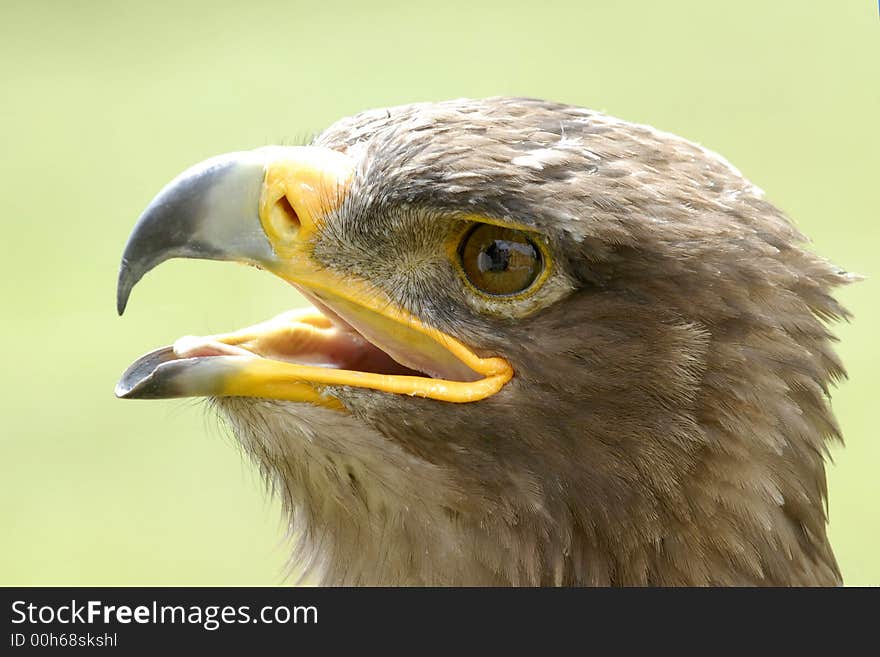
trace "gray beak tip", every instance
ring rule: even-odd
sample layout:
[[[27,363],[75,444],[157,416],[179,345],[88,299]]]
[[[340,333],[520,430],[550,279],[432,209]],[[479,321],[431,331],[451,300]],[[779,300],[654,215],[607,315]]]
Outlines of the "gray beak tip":
[[[130,279],[129,270],[124,260],[120,268],[117,284],[116,305],[118,315],[122,316],[126,308],[127,304],[133,285]]]
[[[176,395],[167,392],[174,387],[170,384],[173,380],[174,370],[169,368],[159,372],[160,366],[173,363],[177,358],[171,346],[158,349],[139,358],[127,368],[116,385],[114,391],[117,398],[130,399],[171,397]]]
[[[168,259],[179,257],[259,263],[273,261],[275,254],[261,225],[259,207],[267,157],[265,153],[253,151],[224,154],[195,165],[166,185],[143,212],[131,234],[124,250],[117,286],[117,312],[122,315],[133,287],[151,269]]]

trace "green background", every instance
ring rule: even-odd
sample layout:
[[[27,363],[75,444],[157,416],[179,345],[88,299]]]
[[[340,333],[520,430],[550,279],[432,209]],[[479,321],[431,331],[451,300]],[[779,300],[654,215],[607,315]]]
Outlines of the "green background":
[[[115,275],[123,244],[139,213],[164,183],[191,164],[220,152],[303,140],[343,115],[373,107],[462,96],[530,95],[584,105],[686,136],[722,153],[792,216],[822,254],[869,279],[839,293],[856,320],[836,327],[851,378],[833,397],[848,446],[835,449],[830,478],[831,537],[848,584],[880,584],[880,443],[873,434],[878,382],[878,190],[880,183],[880,22],[876,0],[691,2],[683,1],[404,2],[4,2],[0,3],[0,261],[2,372],[0,379],[0,572],[1,584],[283,584],[286,550],[278,508],[224,430],[197,401],[125,402],[113,398],[114,381],[135,356],[186,333],[212,333],[258,321],[299,303],[295,293],[270,276],[230,264],[172,261],[150,275],[135,291],[124,320],[114,313]]]

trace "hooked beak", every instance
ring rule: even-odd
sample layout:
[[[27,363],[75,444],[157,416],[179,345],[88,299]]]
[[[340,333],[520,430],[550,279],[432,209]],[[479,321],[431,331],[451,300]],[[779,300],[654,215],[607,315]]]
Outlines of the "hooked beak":
[[[137,223],[123,253],[117,287],[117,311],[122,316],[133,287],[146,273],[166,260],[176,257],[244,261],[255,265],[268,264],[274,260],[274,253],[260,225],[258,211],[262,185],[262,176],[266,163],[265,154],[255,151],[221,155],[198,164],[185,171],[165,187],[150,204]]]
[[[354,162],[346,155],[326,148],[270,146],[252,151],[224,154],[192,167],[168,184],[147,207],[133,230],[123,253],[117,288],[117,309],[123,314],[133,287],[149,270],[174,257],[237,261],[270,271],[295,286],[315,307],[283,314],[269,321],[236,332],[206,337],[188,337],[141,357],[126,370],[116,388],[117,396],[127,398],[158,398],[204,396],[250,396],[309,403],[342,409],[341,402],[332,394],[338,386],[351,386],[453,402],[474,402],[497,393],[513,375],[510,365],[502,358],[482,358],[456,339],[426,324],[400,307],[367,280],[344,277],[311,260],[311,249],[328,217],[344,203],[354,172]]]

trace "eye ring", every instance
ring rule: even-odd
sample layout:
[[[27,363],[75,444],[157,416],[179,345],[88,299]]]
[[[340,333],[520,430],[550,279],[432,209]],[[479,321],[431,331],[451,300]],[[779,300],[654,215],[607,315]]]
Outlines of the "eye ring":
[[[489,223],[478,223],[464,232],[456,251],[459,268],[470,287],[482,295],[492,298],[514,299],[529,296],[546,277],[548,259],[540,242],[530,232]]]

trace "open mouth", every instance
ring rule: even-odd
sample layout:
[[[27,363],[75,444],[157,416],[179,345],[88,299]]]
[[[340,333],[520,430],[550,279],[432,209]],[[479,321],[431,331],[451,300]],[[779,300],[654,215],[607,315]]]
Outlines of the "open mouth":
[[[305,309],[289,311],[263,323],[226,335],[204,337],[186,336],[176,341],[171,348],[177,358],[197,358],[231,356],[266,359],[307,366],[374,374],[422,377],[426,374],[399,364],[380,348],[368,341],[351,326],[337,317],[335,322],[311,306]]]
[[[316,147],[269,147],[219,156],[191,167],[166,186],[144,211],[126,245],[119,273],[116,304],[121,315],[133,287],[146,273],[167,259],[179,257],[237,261],[269,271],[296,287],[312,304],[311,308],[285,313],[271,320],[235,332],[205,337],[186,337],[140,358],[125,371],[115,391],[123,398],[156,398],[206,396],[247,396],[303,402],[342,408],[334,393],[339,387],[353,387],[451,402],[475,402],[497,393],[513,376],[512,368],[503,358],[479,356],[459,340],[428,325],[398,305],[369,280],[340,275],[312,260],[309,244],[320,234],[326,213],[343,201],[355,166],[345,154]]]
[[[477,401],[497,392],[513,375],[507,362],[499,358],[480,358],[456,339],[412,321],[398,322],[382,313],[325,293],[302,292],[315,305],[286,312],[272,319],[234,332],[209,336],[184,336],[169,346],[150,353],[137,360],[124,373],[115,390],[121,398],[158,398],[200,396],[247,396],[302,401],[337,408],[341,406],[328,387],[350,386],[453,402]]]

